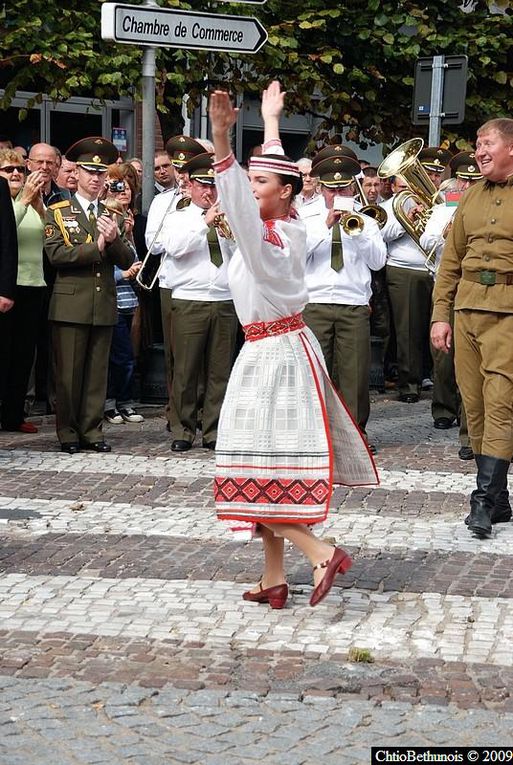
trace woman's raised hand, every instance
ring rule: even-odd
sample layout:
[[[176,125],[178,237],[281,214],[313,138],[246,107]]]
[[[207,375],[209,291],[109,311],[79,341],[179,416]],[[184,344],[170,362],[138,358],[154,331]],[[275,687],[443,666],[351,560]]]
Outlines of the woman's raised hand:
[[[284,98],[287,92],[281,91],[281,87],[279,81],[275,80],[262,92],[262,101],[261,110],[263,119],[275,117],[279,117],[283,111],[284,105]]]
[[[212,132],[220,134],[228,132],[237,121],[239,109],[234,107],[229,95],[226,91],[216,90],[211,94],[209,102],[209,115],[211,124]]]

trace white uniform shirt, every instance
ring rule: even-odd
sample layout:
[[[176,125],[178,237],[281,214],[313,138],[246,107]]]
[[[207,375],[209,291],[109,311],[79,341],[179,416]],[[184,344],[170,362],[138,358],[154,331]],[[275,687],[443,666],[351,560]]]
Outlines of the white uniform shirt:
[[[174,211],[178,202],[182,197],[178,187],[167,190],[155,196],[149,208],[145,233],[146,248],[151,248],[152,253],[156,254],[160,254],[164,252],[164,248],[161,239],[162,227],[156,239],[155,236],[166,214]],[[163,288],[170,288],[167,277],[166,267],[167,263],[164,263],[160,272],[159,279],[159,286]]]
[[[187,207],[167,215],[159,238],[165,249],[165,265],[166,283],[172,290],[173,298],[189,300],[208,301],[223,301],[232,299],[228,283],[227,268],[234,246],[229,240],[219,237],[219,241],[224,263],[218,267],[211,262],[207,239],[208,227],[205,221],[204,210],[192,203]]]
[[[306,235],[304,226],[299,219],[292,217],[262,222],[258,205],[253,195],[247,175],[231,155],[215,165],[220,206],[225,213],[236,239],[236,248],[228,269],[230,285],[237,314],[241,323],[245,325],[255,322],[268,322],[301,312],[308,300],[304,277],[306,258]],[[279,153],[274,145],[272,153]]]
[[[313,195],[307,198],[301,193],[296,195],[294,199],[294,206],[298,212],[303,209],[309,207],[317,201],[321,197],[320,193],[314,192]]]
[[[387,265],[391,266],[425,271],[425,255],[406,231],[396,217],[393,211],[392,205],[394,197],[383,202],[381,206],[386,212],[388,217],[387,222],[381,231],[383,239],[387,246],[388,254]]]
[[[442,235],[446,227],[452,220],[458,206],[447,206],[443,204],[438,204],[433,207],[432,211],[420,240],[421,245],[428,253],[434,247],[436,247],[436,267],[438,267],[445,242],[445,240]]]
[[[347,305],[367,305],[371,297],[371,270],[380,270],[386,263],[386,248],[382,239],[380,229],[374,220],[368,216],[360,215],[364,220],[364,231],[358,236],[350,236],[341,230],[344,265],[340,271],[335,271],[331,266],[332,230],[326,224],[328,210],[323,203],[323,208],[315,217],[307,217],[304,221],[307,228],[307,251],[306,282],[310,303],[321,303]]]

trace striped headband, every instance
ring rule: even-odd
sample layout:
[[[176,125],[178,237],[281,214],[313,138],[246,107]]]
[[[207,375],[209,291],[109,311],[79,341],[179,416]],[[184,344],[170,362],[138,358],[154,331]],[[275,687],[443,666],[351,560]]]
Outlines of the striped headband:
[[[301,178],[301,174],[296,163],[289,160],[266,156],[267,155],[259,155],[261,156],[251,157],[249,163],[249,170],[260,170],[260,171],[276,173],[282,175],[289,175],[297,178]]]

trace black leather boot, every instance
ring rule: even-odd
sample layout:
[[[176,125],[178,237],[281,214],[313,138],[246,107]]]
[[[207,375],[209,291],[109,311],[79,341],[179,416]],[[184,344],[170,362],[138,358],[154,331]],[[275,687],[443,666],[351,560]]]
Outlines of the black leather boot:
[[[507,476],[506,476],[503,487],[497,496],[494,507],[491,514],[491,521],[492,525],[499,523],[509,522],[512,517],[512,509],[509,500],[509,496],[507,480]],[[470,519],[470,512],[463,521],[468,526]]]
[[[504,484],[497,497],[491,516],[491,523],[493,524],[507,522],[511,520],[512,516],[512,511],[509,499],[509,494],[507,486],[507,475]]]
[[[478,471],[476,479],[477,489],[472,492],[470,503],[471,509],[468,525],[469,530],[481,538],[489,537],[492,529],[491,517],[500,493],[508,490],[504,488],[510,461],[485,455],[475,455]]]

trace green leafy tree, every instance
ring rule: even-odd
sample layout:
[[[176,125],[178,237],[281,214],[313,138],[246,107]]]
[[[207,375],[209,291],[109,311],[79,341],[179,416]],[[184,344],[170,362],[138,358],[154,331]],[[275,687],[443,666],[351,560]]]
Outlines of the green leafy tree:
[[[257,54],[236,57],[225,54],[160,48],[158,53],[157,99],[165,136],[179,129],[182,93],[189,93],[191,109],[198,104],[202,95],[214,86],[227,86],[235,93],[257,94],[272,76],[280,79],[288,92],[287,106],[291,113],[307,113],[321,117],[319,136],[348,129],[350,138],[360,143],[383,142],[390,145],[425,130],[413,127],[410,122],[414,64],[418,57],[439,54],[466,54],[469,58],[466,122],[444,133],[445,138],[461,147],[474,136],[476,127],[487,118],[513,113],[513,22],[511,0],[476,0],[472,12],[464,13],[459,6],[469,0],[345,0],[305,0],[300,4],[291,0],[270,0],[262,6],[191,1],[161,0],[161,7],[199,10],[258,16],[269,33],[269,41]],[[28,90],[60,100],[75,95],[88,95],[103,99],[129,95],[137,98],[143,51],[136,46],[109,43],[100,39],[101,1],[68,0],[64,5],[53,0],[19,0],[7,4],[0,28],[0,86],[6,89],[0,108],[9,106],[16,90]]]

